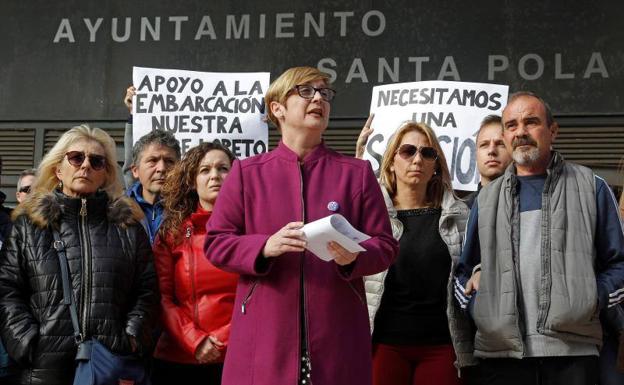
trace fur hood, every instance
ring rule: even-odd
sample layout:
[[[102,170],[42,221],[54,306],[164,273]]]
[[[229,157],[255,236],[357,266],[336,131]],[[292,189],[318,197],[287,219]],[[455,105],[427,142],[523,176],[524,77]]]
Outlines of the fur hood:
[[[44,228],[52,225],[56,225],[65,209],[65,200],[71,199],[58,192],[55,191],[46,193],[34,192],[21,204],[13,211],[12,216],[14,221],[21,216],[25,216],[35,225],[40,228]],[[104,193],[99,193],[103,195],[88,199],[94,199],[107,203],[106,214],[108,221],[124,228],[134,224],[140,223],[144,216],[143,212],[136,202],[128,197],[122,197],[112,200]]]

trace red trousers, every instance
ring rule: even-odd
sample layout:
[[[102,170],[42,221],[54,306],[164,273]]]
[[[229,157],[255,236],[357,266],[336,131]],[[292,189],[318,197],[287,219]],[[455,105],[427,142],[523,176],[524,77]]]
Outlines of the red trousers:
[[[458,377],[458,372],[454,366],[455,356],[452,345],[401,346],[397,345],[373,344],[373,385],[460,385],[461,383]]]

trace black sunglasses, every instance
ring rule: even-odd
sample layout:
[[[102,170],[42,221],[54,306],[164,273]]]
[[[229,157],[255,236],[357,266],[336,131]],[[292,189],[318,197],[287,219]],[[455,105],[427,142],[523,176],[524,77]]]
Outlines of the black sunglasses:
[[[23,186],[17,191],[20,193],[26,193],[26,194],[30,193],[31,187],[32,186]]]
[[[106,159],[104,156],[100,155],[89,154],[87,157],[83,151],[70,151],[65,154],[69,163],[73,166],[78,168],[82,165],[88,156],[90,166],[94,170],[98,171],[104,169],[106,166]]]
[[[337,93],[334,89],[324,87],[322,88],[316,88],[310,85],[297,85],[293,88],[298,92],[299,96],[305,99],[313,99],[316,92],[320,92],[319,93],[324,101],[331,102]]]
[[[426,146],[417,147],[417,146],[410,144],[402,144],[397,150],[398,155],[402,158],[406,160],[413,158],[417,153],[421,154],[422,159],[429,161],[434,161],[438,159],[438,154],[435,148]]]

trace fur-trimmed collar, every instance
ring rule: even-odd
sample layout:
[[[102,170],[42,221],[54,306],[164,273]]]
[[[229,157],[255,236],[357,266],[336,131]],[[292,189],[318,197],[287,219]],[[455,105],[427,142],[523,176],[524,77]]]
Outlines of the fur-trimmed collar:
[[[57,192],[41,193],[33,192],[28,198],[13,211],[13,220],[24,214],[32,223],[38,227],[43,228],[53,225],[57,225],[64,212],[68,210],[68,206],[73,206],[77,201]],[[140,222],[144,215],[142,210],[131,198],[125,197],[121,197],[111,201],[109,197],[104,193],[99,193],[94,197],[88,198],[88,205],[90,212],[95,205],[104,205],[106,217],[109,222],[113,223],[125,228],[130,225],[135,224]]]

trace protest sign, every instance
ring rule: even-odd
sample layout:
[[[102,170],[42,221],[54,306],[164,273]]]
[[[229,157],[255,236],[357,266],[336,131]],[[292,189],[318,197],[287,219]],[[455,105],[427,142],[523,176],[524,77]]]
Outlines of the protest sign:
[[[401,123],[410,120],[425,123],[434,129],[446,157],[454,189],[472,191],[476,190],[480,178],[476,165],[476,151],[475,136],[484,117],[491,114],[500,115],[507,101],[508,86],[504,85],[443,81],[421,81],[423,82],[399,83],[373,87],[370,112],[376,114],[372,123],[373,132],[366,143],[364,159],[369,160],[378,177],[382,158],[389,140]]]
[[[179,142],[183,153],[192,147],[206,141],[218,141],[233,152],[240,159],[266,152],[268,148],[268,127],[264,119],[265,113],[264,95],[269,85],[270,72],[248,73],[217,73],[133,67],[133,83],[137,90],[133,102],[133,142],[153,130],[160,129],[172,132]]]

